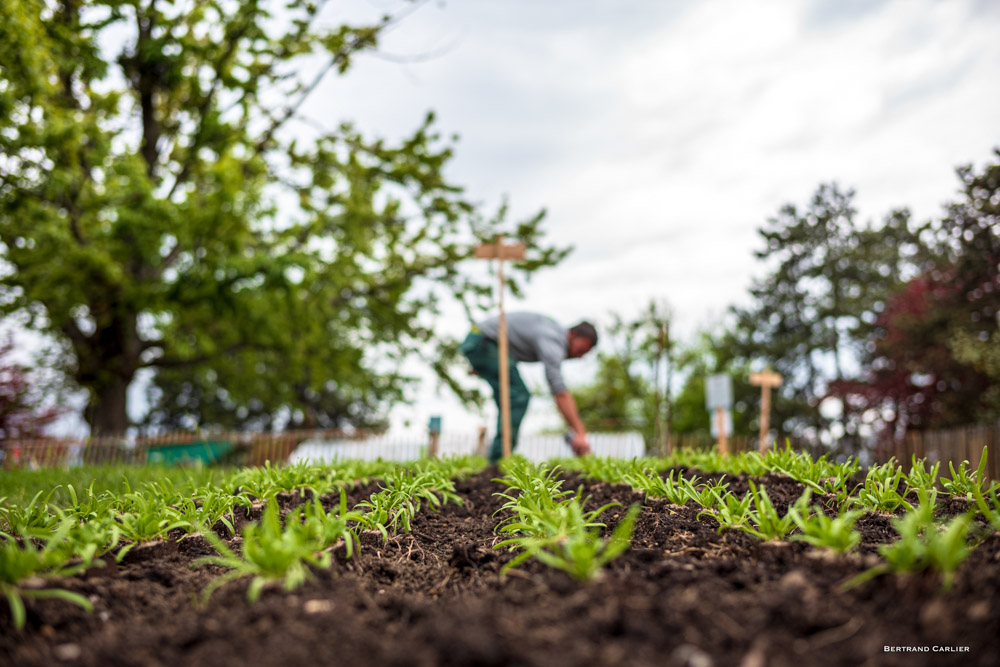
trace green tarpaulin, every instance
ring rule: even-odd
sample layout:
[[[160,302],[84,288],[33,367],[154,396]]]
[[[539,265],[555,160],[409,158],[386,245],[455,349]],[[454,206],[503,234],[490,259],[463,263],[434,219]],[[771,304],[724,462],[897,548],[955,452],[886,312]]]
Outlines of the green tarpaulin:
[[[233,443],[229,441],[198,441],[200,442],[153,445],[148,447],[148,463],[174,465],[197,464],[208,464],[216,462],[233,449]]]

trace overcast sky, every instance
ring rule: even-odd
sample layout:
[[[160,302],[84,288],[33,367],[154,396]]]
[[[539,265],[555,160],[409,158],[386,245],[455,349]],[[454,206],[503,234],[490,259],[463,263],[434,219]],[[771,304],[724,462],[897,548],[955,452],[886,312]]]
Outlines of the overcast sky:
[[[346,78],[329,77],[305,107],[305,115],[330,125],[352,119],[367,135],[399,138],[413,131],[432,108],[443,132],[462,136],[448,176],[490,207],[508,194],[515,215],[525,217],[545,206],[550,241],[577,248],[565,263],[536,277],[518,308],[545,312],[568,324],[585,317],[604,324],[610,311],[631,315],[652,298],[666,299],[674,308],[678,330],[685,336],[719,318],[729,305],[743,300],[755,270],[756,229],[785,202],[806,202],[819,183],[833,181],[856,189],[862,219],[879,219],[893,207],[909,206],[919,220],[934,216],[957,189],[955,165],[986,162],[1000,137],[1000,2],[963,0],[831,0],[797,1],[701,0],[697,2],[480,0],[424,4],[383,39],[382,56],[362,55]],[[393,422],[423,424],[430,413],[445,413],[446,426],[469,429],[482,419],[465,413],[428,383],[415,406],[398,410]],[[327,21],[370,19],[405,8],[409,3],[370,0],[330,4]],[[572,361],[567,368],[570,381],[587,380],[589,366]],[[538,399],[534,400],[529,425],[552,418]],[[440,328],[459,336],[468,324],[456,316]],[[530,384],[543,383],[539,368],[523,371]]]

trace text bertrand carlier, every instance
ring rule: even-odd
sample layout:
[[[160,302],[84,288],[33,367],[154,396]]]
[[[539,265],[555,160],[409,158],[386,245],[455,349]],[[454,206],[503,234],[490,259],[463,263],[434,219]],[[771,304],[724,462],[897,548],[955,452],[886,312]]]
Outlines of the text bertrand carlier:
[[[929,652],[940,653],[966,653],[970,651],[969,646],[884,646],[884,652],[899,652],[903,653],[916,652],[924,653]]]

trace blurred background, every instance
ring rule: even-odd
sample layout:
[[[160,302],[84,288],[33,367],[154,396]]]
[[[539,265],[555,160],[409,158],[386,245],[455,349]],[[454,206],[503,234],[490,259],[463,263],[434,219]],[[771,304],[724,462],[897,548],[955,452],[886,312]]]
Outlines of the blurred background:
[[[6,442],[25,437],[346,429],[419,437],[431,416],[442,416],[444,432],[493,428],[497,412],[456,351],[471,323],[496,311],[495,266],[470,259],[474,245],[502,234],[528,244],[528,260],[514,264],[508,310],[542,311],[567,325],[589,318],[602,334],[597,353],[565,367],[588,429],[639,435],[650,449],[687,438],[710,439],[704,378],[726,372],[734,381],[733,434],[753,439],[759,428],[760,392],[748,375],[769,366],[785,378],[774,399],[770,436],[838,454],[882,451],[917,435],[998,424],[1000,412],[1000,5],[982,1],[617,2],[229,2],[214,0],[61,3],[7,0],[0,11],[0,430]],[[561,430],[539,367],[521,366],[536,393],[523,432],[541,436]]]

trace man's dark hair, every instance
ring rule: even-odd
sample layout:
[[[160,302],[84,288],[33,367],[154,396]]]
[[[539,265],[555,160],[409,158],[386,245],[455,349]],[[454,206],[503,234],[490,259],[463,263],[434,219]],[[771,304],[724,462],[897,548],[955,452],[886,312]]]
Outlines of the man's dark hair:
[[[582,321],[570,329],[570,331],[574,336],[590,340],[592,342],[592,346],[596,346],[598,341],[598,335],[596,329],[590,322]]]

